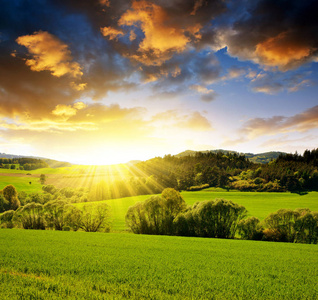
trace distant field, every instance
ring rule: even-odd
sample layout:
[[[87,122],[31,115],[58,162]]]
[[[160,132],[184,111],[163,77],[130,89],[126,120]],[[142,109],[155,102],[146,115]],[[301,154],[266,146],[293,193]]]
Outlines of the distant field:
[[[121,179],[129,176],[127,165],[123,164],[111,166],[98,166],[78,165],[74,165],[70,167],[52,168],[43,168],[35,170],[22,170],[0,169],[0,188],[2,188],[2,182],[6,183],[11,180],[11,176],[7,181],[3,177],[12,174],[12,176],[19,177],[20,179],[13,180],[11,184],[15,183],[19,184],[20,191],[23,190],[27,192],[34,192],[38,191],[41,192],[41,186],[36,186],[40,189],[37,190],[35,186],[30,188],[29,183],[29,178],[33,176],[39,178],[40,174],[45,174],[47,178],[46,184],[52,184],[59,188],[67,187],[78,188],[82,187],[89,188],[103,180],[103,181],[110,182],[117,179]]]
[[[37,192],[41,192],[42,190],[42,185],[41,185],[39,180],[39,176],[26,176],[28,175],[22,176],[13,176],[16,174],[12,174],[12,176],[3,176],[0,175],[0,190],[1,190],[6,186],[11,184],[14,185],[18,192],[23,191],[27,192],[28,193]]]
[[[195,192],[182,192],[182,194],[187,203],[193,205],[196,201],[209,200],[219,198],[223,198],[245,206],[248,211],[248,214],[263,219],[270,213],[276,211],[281,208],[291,209],[302,208],[309,208],[314,211],[318,211],[318,192],[310,192],[304,195],[300,195],[295,193],[285,192],[281,193],[263,192],[251,192],[229,191],[229,192],[219,189],[211,189]]]
[[[0,299],[6,300],[27,299],[196,299],[318,299],[318,274],[318,246],[314,245],[212,239],[124,234],[113,234],[73,232],[16,230],[1,229],[0,234]]]
[[[248,211],[248,215],[255,216],[262,220],[270,213],[276,211],[281,208],[287,208],[291,209],[302,208],[309,208],[314,211],[318,211],[318,192],[310,192],[307,194],[301,196],[297,194],[289,193],[248,192],[230,191],[228,192],[222,189],[214,189],[212,188],[207,190],[194,192],[183,192],[181,193],[188,205],[191,205],[198,201],[210,200],[218,198],[223,198],[245,206]],[[113,225],[112,229],[115,231],[122,231],[126,229],[125,224],[125,216],[129,207],[139,201],[143,201],[149,198],[152,195],[145,195],[141,196],[131,197],[102,201],[112,206]],[[84,204],[75,204],[80,207]]]

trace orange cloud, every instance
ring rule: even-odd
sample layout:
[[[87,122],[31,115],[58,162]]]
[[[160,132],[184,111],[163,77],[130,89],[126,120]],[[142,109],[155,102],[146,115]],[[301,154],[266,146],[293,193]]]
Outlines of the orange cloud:
[[[269,38],[263,42],[256,45],[256,49],[255,54],[259,57],[262,64],[269,66],[277,67],[283,71],[291,65],[296,64],[305,60],[311,55],[311,48],[292,39],[288,32],[283,32],[278,35],[274,37]]]
[[[99,3],[104,6],[109,7],[110,7],[110,0],[99,0]]]
[[[61,104],[57,105],[53,111],[52,110],[52,114],[56,116],[60,116],[68,118],[76,115],[78,110],[80,110],[85,108],[88,106],[84,103],[82,102],[75,102],[73,106],[71,105],[67,105]]]
[[[55,109],[52,112],[53,115],[66,117],[70,117],[76,115],[77,111],[78,110],[69,105],[65,105],[61,104],[63,105],[57,105]]]
[[[110,41],[111,40],[117,39],[118,36],[123,35],[124,35],[123,31],[121,30],[116,29],[111,27],[104,27],[100,29],[103,36],[108,37]]]
[[[56,37],[47,32],[40,31],[35,33],[32,35],[28,35],[22,36],[16,39],[16,42],[20,45],[25,46],[28,50],[32,57],[33,58],[26,59],[26,65],[30,67],[31,70],[39,72],[44,70],[50,71],[53,76],[60,77],[67,74],[75,78],[81,77],[83,75],[80,64],[72,61],[73,59],[67,45],[65,44]]]
[[[165,61],[171,58],[173,52],[182,52],[190,41],[189,37],[185,36],[186,29],[181,28],[168,24],[168,16],[163,8],[153,3],[146,1],[133,1],[132,8],[122,15],[118,23],[121,26],[140,26],[145,36],[141,43],[139,45],[138,54],[131,57],[147,65],[160,65]],[[198,34],[199,27],[190,29],[196,34]]]

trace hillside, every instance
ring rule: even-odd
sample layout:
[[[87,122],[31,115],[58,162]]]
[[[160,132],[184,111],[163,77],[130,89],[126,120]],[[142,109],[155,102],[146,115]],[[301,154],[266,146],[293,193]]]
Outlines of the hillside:
[[[277,158],[281,154],[285,154],[284,152],[280,152],[276,151],[266,152],[258,154],[248,153],[242,153],[235,151],[229,150],[217,149],[215,150],[207,150],[199,151],[187,150],[176,155],[173,156],[177,157],[194,156],[198,153],[218,153],[220,152],[226,154],[233,154],[233,153],[245,155],[251,162],[256,163],[260,163],[265,164]]]
[[[26,158],[37,159],[41,160],[45,162],[52,168],[64,167],[68,167],[72,165],[72,164],[68,162],[64,162],[51,159],[42,157],[32,156],[16,155],[12,154],[0,153],[0,158],[15,159]]]

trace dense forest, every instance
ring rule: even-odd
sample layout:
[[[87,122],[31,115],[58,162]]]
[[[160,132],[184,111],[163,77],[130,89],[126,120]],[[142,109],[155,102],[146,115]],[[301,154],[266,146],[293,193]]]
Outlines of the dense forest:
[[[142,177],[146,176],[152,178],[158,189],[170,187],[180,190],[196,190],[212,186],[230,189],[262,191],[285,191],[300,192],[306,190],[318,190],[318,148],[311,151],[306,150],[303,155],[296,154],[280,154],[277,159],[272,161],[267,164],[257,164],[253,163],[244,155],[233,153],[226,154],[222,152],[214,153],[197,153],[193,156],[187,156],[177,157],[168,155],[163,158],[158,157],[138,164],[134,167],[134,172],[136,176]]]

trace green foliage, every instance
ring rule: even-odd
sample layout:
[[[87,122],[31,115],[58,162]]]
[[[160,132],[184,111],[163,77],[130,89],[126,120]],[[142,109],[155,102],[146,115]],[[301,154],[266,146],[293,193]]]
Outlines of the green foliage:
[[[70,206],[66,201],[60,200],[54,200],[47,202],[44,206],[44,216],[46,223],[46,227],[50,229],[61,230],[63,230],[64,226],[68,226],[68,209]]]
[[[265,239],[268,240],[288,242],[294,242],[317,243],[318,239],[318,212],[312,212],[308,209],[297,209],[295,210],[281,209],[276,212],[271,214],[264,220],[266,225],[268,229],[264,231]]]
[[[21,226],[25,229],[45,229],[45,223],[44,218],[43,205],[42,205],[38,203],[28,203],[28,204],[24,206],[19,208],[15,213],[13,218],[14,222]]]
[[[77,221],[78,223],[78,227],[87,232],[95,232],[100,231],[109,232],[110,228],[110,209],[108,205],[106,204],[99,204],[95,206],[93,205],[85,205],[81,211],[80,212],[79,217]]]
[[[8,210],[0,214],[0,228],[12,228],[14,227],[13,222],[14,210]]]
[[[9,200],[8,202],[0,192],[0,213],[4,212],[5,211],[10,209],[10,205]]]
[[[192,186],[187,189],[189,191],[198,191],[209,187],[209,184],[201,184],[203,185],[196,186]]]
[[[186,208],[186,204],[179,192],[171,188],[167,188],[162,192],[161,196],[153,196],[145,201],[143,202],[138,202],[133,206],[129,208],[125,218],[127,226],[131,229],[132,232],[140,234],[159,234],[170,235],[174,233],[173,219]]]
[[[45,174],[41,174],[40,177],[40,182],[43,186],[45,184],[47,177]]]
[[[242,239],[255,240],[261,240],[263,237],[263,232],[264,228],[260,225],[260,220],[253,216],[242,220],[238,223],[238,232],[240,235]]]
[[[44,185],[42,186],[42,190],[47,193],[49,193],[53,195],[58,191],[56,187],[54,185],[50,184],[51,185]]]
[[[20,206],[20,202],[18,198],[18,194],[14,186],[13,185],[9,185],[5,187],[2,192],[4,197],[6,201],[8,201],[10,209],[15,210],[19,208]]]
[[[298,242],[313,244],[317,244],[318,240],[318,212],[311,212],[309,209],[305,210],[299,211],[300,215],[300,217],[295,221],[294,228],[296,232],[296,236],[295,241]]]
[[[48,165],[45,161],[41,159],[29,158],[0,158],[0,165],[3,165],[3,167],[9,169],[9,168],[14,169],[16,169],[16,165],[18,165],[22,166],[24,170],[34,170],[36,169],[48,167]],[[10,166],[11,164],[11,168]]]
[[[178,235],[192,235],[202,237],[229,238],[234,238],[236,231],[238,222],[245,216],[246,212],[245,207],[223,199],[216,199],[214,200],[197,202],[183,214],[179,215],[175,221],[176,233]]]

